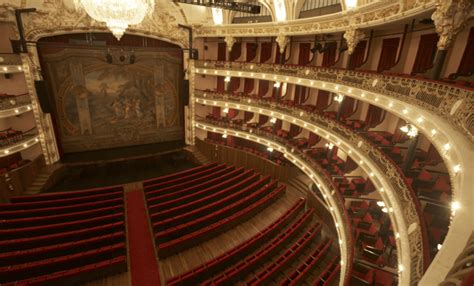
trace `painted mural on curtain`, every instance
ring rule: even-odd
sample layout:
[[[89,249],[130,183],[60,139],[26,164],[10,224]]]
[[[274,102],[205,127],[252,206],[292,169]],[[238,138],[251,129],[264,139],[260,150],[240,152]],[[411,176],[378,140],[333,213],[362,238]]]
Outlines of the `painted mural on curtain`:
[[[183,109],[179,94],[182,79],[181,70],[182,60],[171,53],[133,50],[134,63],[130,63],[130,54],[119,51],[114,55],[112,51],[112,63],[108,62],[103,50],[66,48],[58,53],[44,54],[43,60],[47,67],[49,80],[53,89],[56,121],[59,126],[60,140],[65,153],[156,143],[183,139],[184,135],[182,115]]]

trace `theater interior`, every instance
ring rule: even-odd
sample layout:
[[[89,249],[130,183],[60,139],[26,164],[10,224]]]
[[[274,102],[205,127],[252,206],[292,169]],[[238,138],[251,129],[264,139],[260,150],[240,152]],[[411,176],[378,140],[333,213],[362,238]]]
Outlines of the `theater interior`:
[[[474,286],[474,0],[17,0],[0,0],[0,285],[86,285],[90,286],[209,285]]]

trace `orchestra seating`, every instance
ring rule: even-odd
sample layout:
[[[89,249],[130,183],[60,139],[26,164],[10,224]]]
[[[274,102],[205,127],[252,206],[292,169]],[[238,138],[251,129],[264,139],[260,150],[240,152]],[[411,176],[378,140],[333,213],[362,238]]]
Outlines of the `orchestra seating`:
[[[286,187],[277,183],[268,176],[263,176],[252,170],[214,163],[201,166],[172,175],[162,177],[145,182],[144,187],[151,222],[160,259],[170,256],[207,240],[249,219],[268,206],[285,192]],[[201,283],[205,285],[228,285],[236,282],[247,276],[249,284],[261,284],[272,280],[282,271],[287,269],[296,258],[305,255],[306,251],[315,245],[324,243],[324,252],[331,246],[331,242],[321,234],[322,224],[316,220],[314,214],[315,210],[311,208],[305,210],[306,200],[301,197],[291,208],[265,228],[250,238],[219,256],[189,271],[168,280],[166,285],[185,285]],[[254,268],[263,264],[266,268],[259,274],[251,275]]]
[[[0,285],[71,285],[127,271],[125,223],[124,218],[124,193],[122,187],[110,187],[87,190],[25,196],[11,198],[11,203],[0,204]]]

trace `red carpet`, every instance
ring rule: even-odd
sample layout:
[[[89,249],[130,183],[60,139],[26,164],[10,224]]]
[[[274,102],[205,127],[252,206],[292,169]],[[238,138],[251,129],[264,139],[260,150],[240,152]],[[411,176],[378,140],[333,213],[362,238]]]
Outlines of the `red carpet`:
[[[154,242],[149,227],[143,192],[141,191],[133,191],[126,193],[126,207],[127,211],[129,248],[130,267],[132,286],[160,285],[160,279],[158,265],[156,258],[155,259]]]

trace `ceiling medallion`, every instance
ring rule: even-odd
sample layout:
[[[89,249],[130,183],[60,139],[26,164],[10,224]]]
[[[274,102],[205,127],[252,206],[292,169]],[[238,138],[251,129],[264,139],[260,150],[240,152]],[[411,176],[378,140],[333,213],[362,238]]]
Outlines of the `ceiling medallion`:
[[[105,22],[109,29],[119,41],[122,37],[129,25],[136,25],[142,22],[146,15],[153,13],[155,3],[154,0],[73,0],[77,9],[83,8],[90,17],[100,22]]]

